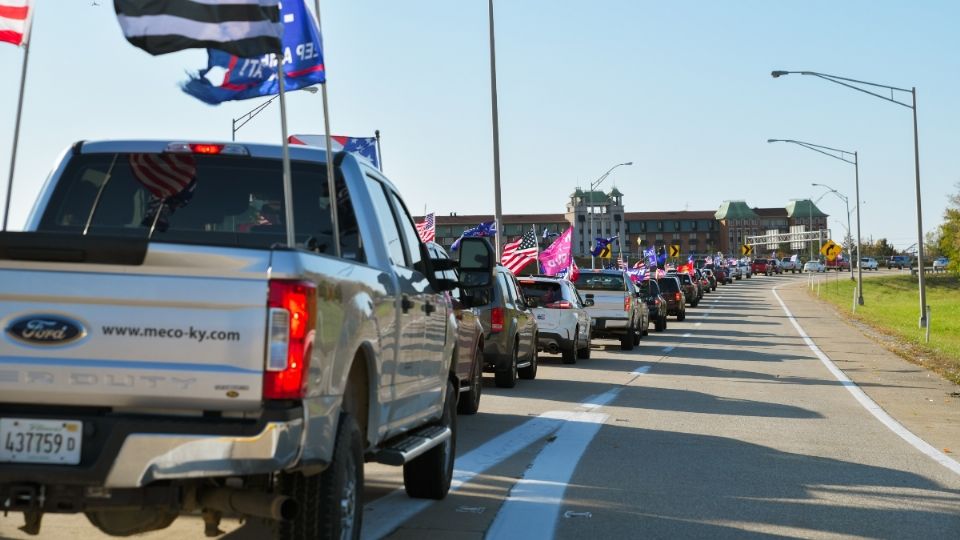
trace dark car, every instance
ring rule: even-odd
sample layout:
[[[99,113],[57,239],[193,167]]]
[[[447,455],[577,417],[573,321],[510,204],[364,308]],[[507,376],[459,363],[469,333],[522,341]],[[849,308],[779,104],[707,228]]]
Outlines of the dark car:
[[[685,297],[685,299],[691,307],[695,307],[698,305],[700,298],[699,287],[698,285],[692,276],[686,273],[669,273],[668,276],[673,276],[677,278],[682,286]]]
[[[475,414],[478,410],[482,392],[482,383],[484,332],[478,314],[471,308],[480,299],[465,295],[459,287],[447,293],[452,306],[453,314],[457,322],[457,334],[455,351],[456,373],[460,387],[458,399],[458,412],[462,414]],[[433,260],[449,259],[447,252],[438,244],[431,242],[426,245]],[[447,270],[439,273],[445,278],[459,281],[457,270]]]
[[[912,257],[904,255],[897,255],[889,257],[886,261],[886,266],[888,269],[893,268],[897,268],[902,270],[904,268],[910,268],[912,263]]]
[[[483,351],[485,371],[494,371],[496,386],[510,388],[515,386],[518,378],[532,379],[536,377],[538,364],[537,327],[535,318],[512,273],[502,265],[498,265],[495,270],[495,282],[490,295],[490,302],[478,308],[480,319],[483,329],[484,346]]]
[[[656,280],[647,280],[637,284],[642,298],[648,305],[650,316],[650,321],[654,322],[654,327],[657,332],[667,329],[668,304],[666,299],[662,296],[660,286]]]
[[[717,277],[715,275],[714,271],[710,269],[702,269],[701,272],[708,281],[709,285],[711,291],[715,291],[717,287],[718,281]]]
[[[676,316],[677,321],[683,321],[685,318],[686,299],[684,289],[679,280],[675,275],[672,274],[656,279],[661,291],[661,296],[667,301],[667,311],[668,315]]]

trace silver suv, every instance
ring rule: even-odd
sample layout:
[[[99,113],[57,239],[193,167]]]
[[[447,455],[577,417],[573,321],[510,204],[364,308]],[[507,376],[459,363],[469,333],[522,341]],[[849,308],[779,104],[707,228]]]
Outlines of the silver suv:
[[[574,364],[577,358],[586,359],[590,358],[591,332],[591,318],[586,309],[594,304],[593,300],[583,300],[573,284],[567,280],[551,277],[525,277],[517,278],[523,293],[532,309],[538,328],[538,349],[554,354],[560,353],[564,364]]]

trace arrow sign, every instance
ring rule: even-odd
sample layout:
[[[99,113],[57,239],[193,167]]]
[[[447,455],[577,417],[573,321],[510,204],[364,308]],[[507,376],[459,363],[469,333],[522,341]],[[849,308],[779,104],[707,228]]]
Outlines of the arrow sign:
[[[827,260],[831,261],[835,260],[838,255],[842,252],[842,247],[836,243],[832,240],[827,240],[821,248],[820,253],[825,256]]]
[[[752,254],[753,248],[753,246],[749,245],[742,245],[741,248],[741,252],[743,256],[746,256]]]
[[[671,258],[679,257],[680,255],[680,245],[670,245],[669,248],[669,254]]]

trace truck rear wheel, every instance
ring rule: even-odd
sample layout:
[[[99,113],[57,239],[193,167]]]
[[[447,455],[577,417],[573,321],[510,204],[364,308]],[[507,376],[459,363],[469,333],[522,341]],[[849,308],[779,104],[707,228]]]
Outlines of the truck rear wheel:
[[[621,345],[621,350],[628,351],[632,350],[634,347],[634,342],[635,338],[634,333],[635,332],[631,323],[625,330],[625,334],[621,337],[620,341]]]
[[[518,355],[518,346],[515,344],[510,357],[508,366],[495,372],[495,382],[496,386],[504,388],[512,388],[516,386],[518,375],[517,371]]]
[[[478,412],[483,386],[482,380],[483,358],[482,351],[479,347],[475,352],[474,365],[469,390],[461,394],[458,401],[458,413],[462,414],[471,415]]]
[[[538,337],[535,333],[529,360],[530,362],[529,366],[519,369],[518,372],[519,377],[526,380],[532,380],[536,378],[538,367],[538,349],[537,347]]]
[[[444,427],[448,427],[451,431],[451,436],[444,442],[411,461],[403,465],[404,486],[408,495],[415,498],[442,499],[447,495],[451,484],[453,475],[456,444],[456,390],[452,382],[448,381],[441,423]]]
[[[571,343],[570,347],[561,350],[562,360],[563,364],[575,364],[578,353],[578,343],[576,337],[575,337],[573,343]],[[579,335],[579,329],[575,329],[575,336]]]
[[[278,492],[296,499],[300,506],[298,516],[290,522],[278,522],[275,537],[279,540],[290,540],[359,538],[361,529],[364,468],[362,435],[358,426],[351,414],[344,412],[340,417],[332,462],[326,470],[316,475],[306,476],[298,472],[280,474],[278,478]]]

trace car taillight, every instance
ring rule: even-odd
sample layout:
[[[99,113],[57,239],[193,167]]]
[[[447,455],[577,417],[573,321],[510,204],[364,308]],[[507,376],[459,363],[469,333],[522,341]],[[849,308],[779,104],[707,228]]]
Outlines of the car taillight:
[[[286,280],[271,280],[269,283],[268,310],[268,340],[267,359],[264,373],[263,394],[264,399],[302,399],[305,393],[310,350],[312,344],[317,310],[317,290],[315,284],[306,281]]]
[[[624,299],[624,311],[630,311],[631,305],[631,301],[630,296],[625,296]]]
[[[562,300],[550,303],[543,306],[544,308],[555,309],[572,309],[572,304],[565,300]]]
[[[246,156],[250,154],[245,146],[233,144],[200,143],[174,142],[168,144],[165,148],[165,152],[170,153],[189,153],[196,154],[217,155],[221,154],[226,155],[239,155]]]
[[[678,301],[682,300],[681,299],[681,294],[679,291],[675,293],[675,299]]]
[[[495,307],[491,309],[490,321],[491,323],[491,332],[499,332],[503,330],[504,324],[504,309],[501,307]]]

